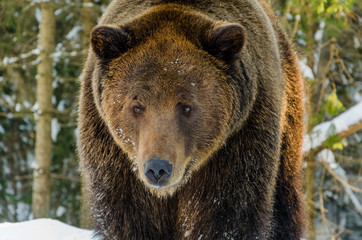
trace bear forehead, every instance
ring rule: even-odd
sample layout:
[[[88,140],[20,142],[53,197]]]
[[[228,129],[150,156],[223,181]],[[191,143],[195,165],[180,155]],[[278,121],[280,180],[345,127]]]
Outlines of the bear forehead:
[[[135,85],[130,85],[128,93],[129,98],[135,100],[146,101],[150,101],[152,100],[161,103],[160,101],[164,102],[165,100],[174,101],[189,102],[197,100],[200,96],[199,97],[195,88],[197,85],[197,83],[191,83],[188,88],[181,78],[173,81],[170,81],[167,79],[163,81],[153,81],[149,82],[141,81]],[[167,88],[167,91],[164,89]]]
[[[144,43],[148,47],[140,46],[132,49],[124,55],[112,61],[109,67],[108,76],[114,79],[130,85],[136,89],[149,91],[155,87],[160,86],[169,91],[177,90],[182,93],[195,89],[196,86],[200,87],[202,84],[206,91],[208,86],[219,85],[218,82],[223,81],[223,76],[220,70],[205,53],[192,46],[187,42],[174,44],[170,43],[166,48],[159,47],[159,42]],[[176,42],[165,39],[163,42]]]
[[[202,83],[197,79],[193,79],[187,78],[183,76],[175,76],[171,72],[169,75],[163,74],[159,74],[135,77],[131,82],[126,83],[127,87],[123,89],[124,93],[123,94],[132,100],[136,100],[147,105],[164,105],[171,104],[173,105],[179,102],[186,103],[199,102],[201,101],[205,91]],[[120,84],[125,83],[121,80],[118,80]]]

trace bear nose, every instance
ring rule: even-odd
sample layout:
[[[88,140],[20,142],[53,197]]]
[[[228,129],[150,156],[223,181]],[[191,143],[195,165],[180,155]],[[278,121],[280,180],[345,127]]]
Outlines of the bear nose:
[[[149,160],[144,164],[144,173],[145,175],[150,181],[153,185],[160,186],[171,176],[172,172],[173,165],[167,161],[165,160],[161,160],[157,158],[153,158]]]

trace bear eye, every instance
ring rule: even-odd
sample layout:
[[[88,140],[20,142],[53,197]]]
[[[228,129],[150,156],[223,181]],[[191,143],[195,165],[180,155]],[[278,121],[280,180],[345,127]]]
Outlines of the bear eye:
[[[192,107],[188,105],[182,105],[181,108],[182,114],[186,116],[189,116],[192,110]]]
[[[138,115],[141,114],[144,112],[144,108],[143,108],[139,106],[133,106],[132,109],[135,115],[136,114]]]

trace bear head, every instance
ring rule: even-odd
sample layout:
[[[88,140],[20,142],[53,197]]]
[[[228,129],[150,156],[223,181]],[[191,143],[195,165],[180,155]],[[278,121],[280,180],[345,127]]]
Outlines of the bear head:
[[[236,89],[230,87],[230,77],[226,73],[237,59],[244,43],[245,38],[243,28],[237,24],[213,21],[204,16],[174,9],[168,8],[149,12],[123,25],[101,25],[94,28],[91,34],[92,50],[98,60],[93,75],[93,91],[98,110],[114,140],[127,155],[133,165],[133,169],[145,185],[156,195],[165,196],[173,194],[177,188],[187,181],[194,171],[198,170],[215,151],[221,147],[230,133],[230,127],[233,123],[233,109],[238,108],[237,103],[234,99]]]

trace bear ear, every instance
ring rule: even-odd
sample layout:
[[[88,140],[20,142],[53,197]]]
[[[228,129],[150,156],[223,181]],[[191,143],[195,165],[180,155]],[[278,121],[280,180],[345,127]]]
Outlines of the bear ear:
[[[245,34],[243,28],[238,24],[223,24],[221,25],[217,25],[205,33],[204,39],[202,41],[203,48],[207,51],[212,55],[227,62],[235,61],[244,44],[245,40]]]
[[[128,50],[131,46],[130,45],[131,38],[129,34],[126,33],[125,29],[112,27],[108,26],[98,26],[93,29],[91,33],[91,43],[93,51],[97,54],[98,57],[104,60],[109,60],[117,57]]]

